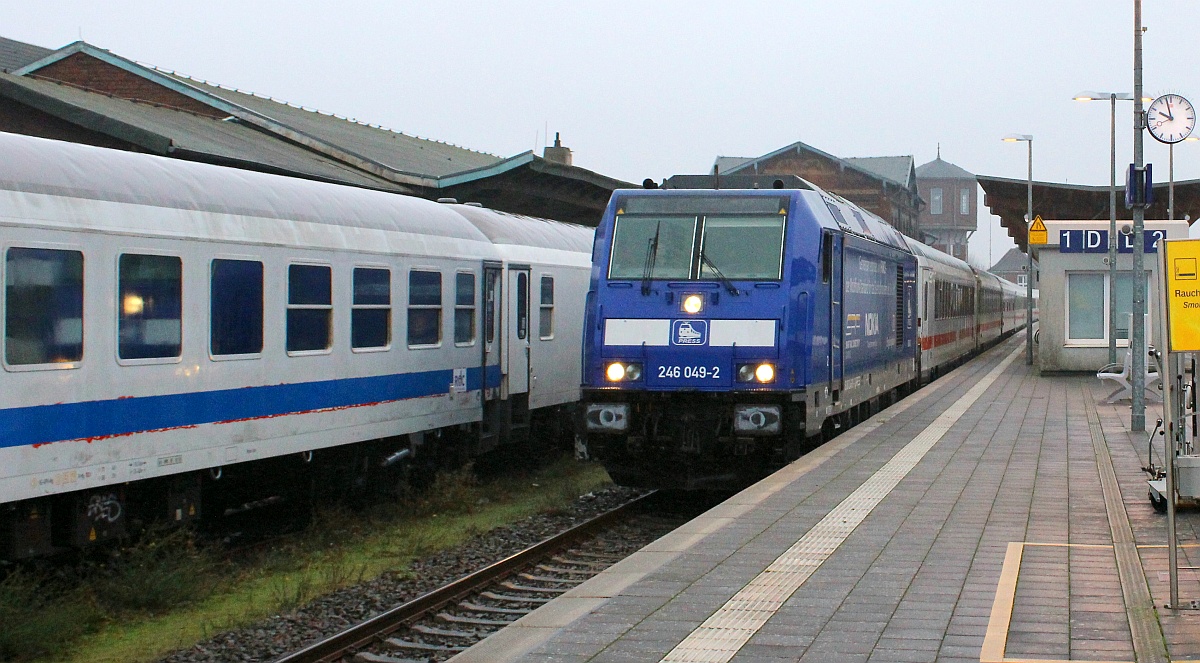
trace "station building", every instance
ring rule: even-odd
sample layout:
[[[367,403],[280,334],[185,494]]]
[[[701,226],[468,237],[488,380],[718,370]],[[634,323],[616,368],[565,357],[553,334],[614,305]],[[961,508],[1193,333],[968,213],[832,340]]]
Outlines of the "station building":
[[[151,67],[80,41],[55,50],[0,38],[0,131],[24,134],[437,199],[449,198],[480,203],[498,210],[596,226],[613,190],[634,185],[572,165],[571,151],[558,142],[540,155],[529,152],[503,157],[415,136]]]
[[[796,176],[843,197],[886,220],[907,236],[919,239],[918,216],[922,201],[917,189],[914,161],[912,156],[848,158],[837,157],[802,142],[797,142],[759,157],[717,157],[713,171],[719,176]]]

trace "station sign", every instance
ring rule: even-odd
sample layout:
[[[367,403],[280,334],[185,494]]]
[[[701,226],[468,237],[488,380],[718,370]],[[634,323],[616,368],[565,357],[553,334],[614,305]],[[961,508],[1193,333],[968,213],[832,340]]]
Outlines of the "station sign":
[[[1200,351],[1200,239],[1182,239],[1163,242],[1164,254],[1162,258],[1164,265],[1168,346],[1170,352],[1191,352]]]
[[[1108,230],[1092,229],[1080,229],[1078,230],[1061,230],[1059,237],[1059,247],[1060,253],[1108,253]],[[1143,234],[1143,253],[1156,253],[1158,242],[1166,237],[1166,230],[1145,230]],[[1117,233],[1117,248],[1119,253],[1132,253],[1134,244],[1134,234]]]

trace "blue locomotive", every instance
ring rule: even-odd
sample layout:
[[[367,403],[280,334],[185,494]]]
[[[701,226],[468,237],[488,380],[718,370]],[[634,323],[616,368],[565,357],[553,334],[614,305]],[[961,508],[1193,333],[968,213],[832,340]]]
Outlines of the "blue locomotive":
[[[921,366],[922,330],[957,319],[963,350],[951,356],[943,352],[936,360],[947,366],[1013,329],[1002,330],[1004,292],[994,279],[926,246],[914,252],[909,240],[883,220],[841,198],[795,177],[787,185],[776,179],[773,188],[616,190],[596,232],[584,331],[582,427],[587,454],[603,461],[615,482],[630,485],[695,489],[739,487],[759,478],[910,392],[935,366]],[[930,292],[946,290],[951,278],[962,280],[958,298],[920,297],[920,273],[928,275]],[[939,269],[924,268],[935,253],[939,258]],[[917,312],[933,304],[923,324]]]

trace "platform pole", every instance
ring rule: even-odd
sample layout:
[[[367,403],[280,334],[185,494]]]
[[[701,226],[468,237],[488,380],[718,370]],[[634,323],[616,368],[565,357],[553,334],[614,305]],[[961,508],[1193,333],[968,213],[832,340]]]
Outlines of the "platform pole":
[[[1143,262],[1145,205],[1135,199],[1132,210],[1133,222],[1133,240],[1132,329],[1130,342],[1132,354],[1132,393],[1130,431],[1145,432],[1145,362],[1147,357],[1145,338],[1145,280]],[[1142,130],[1144,125],[1142,71],[1142,23],[1141,0],[1134,0],[1134,17],[1135,21],[1134,46],[1134,177],[1141,177],[1144,159]]]

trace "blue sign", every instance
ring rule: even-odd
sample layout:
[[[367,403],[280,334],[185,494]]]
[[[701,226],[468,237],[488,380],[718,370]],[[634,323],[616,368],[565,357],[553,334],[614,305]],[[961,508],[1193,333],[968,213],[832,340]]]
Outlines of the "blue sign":
[[[1060,253],[1108,253],[1108,230],[1092,230],[1060,230]],[[1157,241],[1165,238],[1165,230],[1144,230],[1143,235],[1144,242],[1143,253],[1157,253]],[[1133,234],[1118,233],[1117,240],[1117,248],[1119,253],[1132,253],[1134,244]]]
[[[674,320],[672,328],[672,345],[702,346],[707,344],[707,321],[699,320]]]

